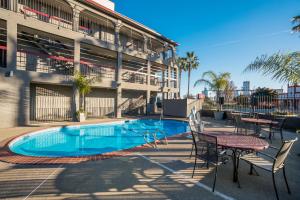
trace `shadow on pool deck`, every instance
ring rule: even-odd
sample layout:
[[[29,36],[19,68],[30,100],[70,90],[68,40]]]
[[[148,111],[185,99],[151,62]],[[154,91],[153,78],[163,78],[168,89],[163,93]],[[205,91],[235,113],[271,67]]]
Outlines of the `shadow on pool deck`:
[[[193,159],[189,157],[191,147],[191,143],[190,139],[180,137],[169,141],[169,145],[164,145],[160,144],[158,150],[152,149],[141,149],[136,154],[104,160],[83,162],[83,163],[72,165],[15,165],[0,162],[0,199],[22,199],[30,194],[29,199],[108,199],[144,199],[148,200],[161,199],[221,199],[220,197],[196,185],[198,181],[210,187],[212,186],[213,178],[213,166],[208,169],[204,168],[197,168],[195,179],[191,179],[193,163]],[[258,169],[260,176],[248,176],[249,166],[241,161],[240,178],[242,188],[238,188],[236,184],[232,182],[232,163],[230,162],[225,165],[220,167],[219,174],[217,181],[216,189],[227,196],[237,199],[275,199],[272,183],[271,175]],[[288,195],[283,181],[281,172],[276,175],[280,198],[283,199],[300,199],[300,194],[297,190],[300,183],[300,157],[295,154],[300,151],[300,146],[298,141],[288,159],[287,166],[287,174],[293,195]],[[214,122],[213,126],[208,129],[223,131],[224,124],[218,124]],[[175,174],[169,171],[168,168],[175,170]],[[278,146],[278,139],[273,144]],[[227,126],[229,131],[233,128]],[[159,165],[155,162],[162,164],[164,166]]]

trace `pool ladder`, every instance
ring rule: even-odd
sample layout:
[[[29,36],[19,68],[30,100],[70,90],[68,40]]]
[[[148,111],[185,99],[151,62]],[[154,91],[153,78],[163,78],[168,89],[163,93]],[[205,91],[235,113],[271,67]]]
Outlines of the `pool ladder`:
[[[165,144],[168,145],[168,142],[167,137],[165,131],[164,131],[157,129],[156,128],[155,132],[150,133],[149,131],[144,132],[144,139],[146,143],[157,149],[157,142],[159,139],[157,137],[157,133],[160,133],[164,135]],[[150,136],[154,137],[153,138],[154,142],[151,142],[150,140]]]

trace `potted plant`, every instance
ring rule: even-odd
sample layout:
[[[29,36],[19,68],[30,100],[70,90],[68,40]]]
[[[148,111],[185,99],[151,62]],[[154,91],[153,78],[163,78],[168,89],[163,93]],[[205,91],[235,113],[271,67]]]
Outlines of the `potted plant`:
[[[78,121],[81,122],[85,121],[87,116],[86,112],[85,111],[85,96],[91,92],[91,84],[97,80],[101,80],[98,78],[100,77],[88,78],[80,73],[81,72],[76,71],[75,73],[74,82],[77,89],[80,95],[80,107],[78,111],[76,111],[76,116]]]
[[[215,72],[211,71],[207,71],[202,74],[202,78],[200,79],[195,82],[194,87],[198,86],[200,84],[205,84],[209,86],[211,90],[215,91],[216,93],[216,99],[218,106],[216,111],[214,111],[214,116],[216,120],[220,120],[223,119],[224,115],[224,111],[222,110],[222,106],[224,102],[224,97],[222,97],[222,95],[224,92],[224,91],[228,86],[230,82],[230,73],[225,72],[225,73],[216,74]]]

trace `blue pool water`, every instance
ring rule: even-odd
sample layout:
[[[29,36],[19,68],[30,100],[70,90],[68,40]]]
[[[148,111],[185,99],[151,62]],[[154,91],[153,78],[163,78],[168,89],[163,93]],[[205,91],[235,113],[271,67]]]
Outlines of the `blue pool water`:
[[[8,145],[12,152],[19,154],[30,156],[57,157],[66,157],[79,156],[94,155],[128,149],[146,144],[144,134],[147,130],[150,133],[156,132],[157,129],[165,131],[166,136],[170,136],[186,132],[188,131],[188,123],[174,120],[160,120],[146,119],[144,120],[135,120],[115,123],[91,125],[75,126],[71,126],[46,130],[32,133],[15,139]],[[153,141],[152,135],[147,133],[146,140]],[[160,139],[164,138],[164,133],[157,133],[157,138]]]

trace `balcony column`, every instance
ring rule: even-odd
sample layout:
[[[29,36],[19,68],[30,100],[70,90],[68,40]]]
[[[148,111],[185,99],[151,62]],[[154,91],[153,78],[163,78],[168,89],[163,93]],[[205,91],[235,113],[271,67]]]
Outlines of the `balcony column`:
[[[122,110],[121,106],[122,98],[122,61],[123,57],[121,45],[120,36],[120,30],[122,26],[122,22],[119,20],[115,23],[115,46],[117,50],[117,61],[115,79],[116,85],[116,89],[115,108],[115,117],[117,118],[121,118],[122,116],[121,110]]]
[[[150,103],[151,93],[150,87],[151,83],[150,84],[151,76],[151,65],[150,56],[149,54],[147,61],[147,87],[148,85],[147,89],[146,98],[147,111],[147,115],[151,114],[151,109],[152,111]]]
[[[17,60],[17,24],[15,20],[16,19],[10,19],[10,17],[7,21],[7,59],[7,69],[11,71],[15,71],[16,70]]]
[[[73,22],[72,26],[73,24],[72,30],[78,32],[79,30],[79,24],[80,12],[84,9],[76,5],[74,5],[73,8],[73,20],[72,24]]]
[[[176,88],[178,91],[178,93],[176,93],[176,98],[180,98],[180,89],[179,74],[180,73],[179,70],[180,70],[177,65],[176,62],[176,48],[173,46],[171,46],[172,56],[172,66],[175,71],[176,69]]]
[[[80,95],[78,89],[76,87],[75,83],[73,83],[73,96],[72,107],[73,117],[73,121],[77,121],[77,118],[76,113],[80,108]],[[80,72],[80,41],[79,39],[75,39],[74,42],[74,73],[76,72]]]

